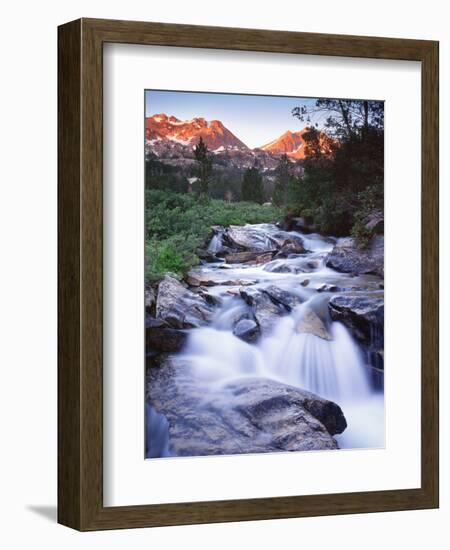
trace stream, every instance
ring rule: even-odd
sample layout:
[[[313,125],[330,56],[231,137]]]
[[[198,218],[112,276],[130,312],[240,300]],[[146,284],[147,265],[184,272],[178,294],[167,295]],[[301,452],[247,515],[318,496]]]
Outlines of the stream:
[[[338,240],[316,234],[303,234],[299,232],[284,232],[271,223],[251,226],[258,235],[264,249],[264,243],[283,234],[300,238],[308,252],[270,261],[257,265],[231,264],[220,261],[200,265],[192,270],[193,275],[213,281],[206,289],[219,303],[208,326],[190,329],[186,344],[177,356],[184,364],[189,365],[194,379],[205,394],[220,400],[225,385],[247,378],[257,377],[272,380],[311,392],[336,403],[342,408],[348,427],[340,434],[334,436],[340,449],[379,448],[384,446],[384,406],[383,373],[369,366],[367,354],[341,322],[331,320],[328,310],[328,302],[333,295],[346,292],[382,295],[382,279],[374,275],[355,275],[338,272],[325,266],[325,258]],[[242,290],[249,292],[249,298],[262,291],[273,292],[274,287],[279,291],[289,293],[291,303],[286,313],[275,318],[267,316],[267,326],[255,341],[245,341],[234,334],[237,320],[251,318],[251,306],[242,294]],[[154,441],[153,451],[146,456],[168,456],[169,442],[165,418],[150,407],[147,411],[147,428]],[[214,255],[221,247],[221,236],[216,234],[210,242],[208,251]]]

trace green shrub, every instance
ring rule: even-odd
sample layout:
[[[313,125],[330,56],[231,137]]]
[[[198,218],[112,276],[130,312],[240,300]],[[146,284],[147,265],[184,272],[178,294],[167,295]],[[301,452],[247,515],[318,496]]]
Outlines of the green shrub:
[[[211,199],[206,201],[200,201],[192,194],[183,194],[157,190],[146,190],[145,198],[146,264],[146,277],[150,280],[157,280],[163,277],[165,273],[170,272],[181,278],[192,266],[198,263],[197,251],[206,247],[208,240],[211,236],[211,226],[216,225],[243,225],[247,223],[259,223],[274,222],[282,218],[281,210],[272,206],[264,206],[250,202],[229,203],[222,200]]]
[[[378,209],[382,209],[383,200],[382,189],[378,184],[367,188],[358,194],[358,208],[354,215],[354,223],[351,232],[352,237],[355,239],[359,248],[366,248],[370,241],[376,230],[371,230],[366,227],[368,216],[376,210]]]

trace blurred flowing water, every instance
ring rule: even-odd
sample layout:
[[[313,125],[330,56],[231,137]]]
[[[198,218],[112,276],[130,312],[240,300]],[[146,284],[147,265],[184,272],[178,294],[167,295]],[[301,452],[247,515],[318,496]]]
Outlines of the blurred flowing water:
[[[263,289],[271,284],[297,295],[303,302],[289,313],[278,318],[271,332],[263,336],[254,344],[247,343],[234,335],[233,330],[237,319],[250,312],[249,307],[239,295],[229,296],[230,287],[218,285],[208,288],[210,292],[222,296],[223,302],[209,326],[191,330],[187,344],[179,357],[189,364],[196,381],[205,386],[205,392],[220,392],[220,388],[230,382],[243,377],[267,377],[306,390],[333,401],[341,407],[349,425],[342,435],[335,436],[341,448],[376,448],[384,446],[384,405],[383,390],[373,384],[366,358],[346,327],[338,322],[332,322],[327,313],[327,308],[330,292],[317,292],[313,284],[347,284],[351,276],[334,271],[324,265],[324,258],[334,244],[320,235],[305,235],[299,234],[310,253],[282,261],[292,266],[292,271],[287,273],[273,272],[270,265],[252,266],[237,265],[225,268],[227,276],[243,280],[247,278],[259,281],[251,289]],[[309,311],[315,312],[325,323],[330,339],[325,339],[311,333],[299,331],[299,327]],[[219,264],[208,264],[201,268],[208,272],[214,272],[224,267]],[[220,237],[210,243],[210,250],[216,252],[220,246]],[[352,278],[352,284],[364,284],[370,277]],[[308,261],[311,270],[307,274],[302,270]],[[307,288],[302,287],[300,281],[309,279]],[[166,442],[162,441],[157,444],[165,448]],[[159,432],[164,432],[164,425]]]

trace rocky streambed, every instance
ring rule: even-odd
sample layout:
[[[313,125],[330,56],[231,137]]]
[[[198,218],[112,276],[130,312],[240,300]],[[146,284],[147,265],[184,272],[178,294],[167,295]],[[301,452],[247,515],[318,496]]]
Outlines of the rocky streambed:
[[[384,323],[383,236],[376,236],[366,250],[360,250],[351,239],[338,239],[297,231],[284,231],[272,223],[245,226],[215,227],[207,247],[202,254],[202,264],[192,269],[182,282],[168,275],[154,288],[146,288],[147,413],[146,432],[147,457],[188,456],[283,451],[378,447],[384,445],[383,368]]]

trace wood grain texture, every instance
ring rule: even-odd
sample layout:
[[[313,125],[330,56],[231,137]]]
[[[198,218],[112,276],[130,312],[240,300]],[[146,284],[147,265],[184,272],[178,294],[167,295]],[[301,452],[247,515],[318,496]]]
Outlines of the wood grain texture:
[[[58,37],[58,522],[80,528],[80,512],[82,505],[79,483],[81,452],[79,436],[80,432],[82,411],[80,389],[80,253],[81,249],[80,226],[80,212],[81,152],[79,145],[81,130],[81,98],[80,94],[81,78],[81,21],[76,22],[59,28]]]
[[[431,508],[438,506],[438,44],[430,41],[317,34],[89,19],[82,19],[59,27],[58,107],[59,155],[58,180],[59,279],[58,370],[58,522],[80,530],[90,530],[234,521]],[[287,497],[124,507],[103,507],[103,487],[102,294],[102,248],[103,244],[102,211],[102,49],[105,42],[284,53],[421,61],[422,68],[422,484],[420,489]]]
[[[421,252],[422,258],[422,368],[421,372],[422,388],[421,432],[422,442],[421,464],[422,486],[431,500],[437,505],[439,500],[439,184],[439,52],[438,43],[434,43],[428,48],[422,63],[422,248]]]

